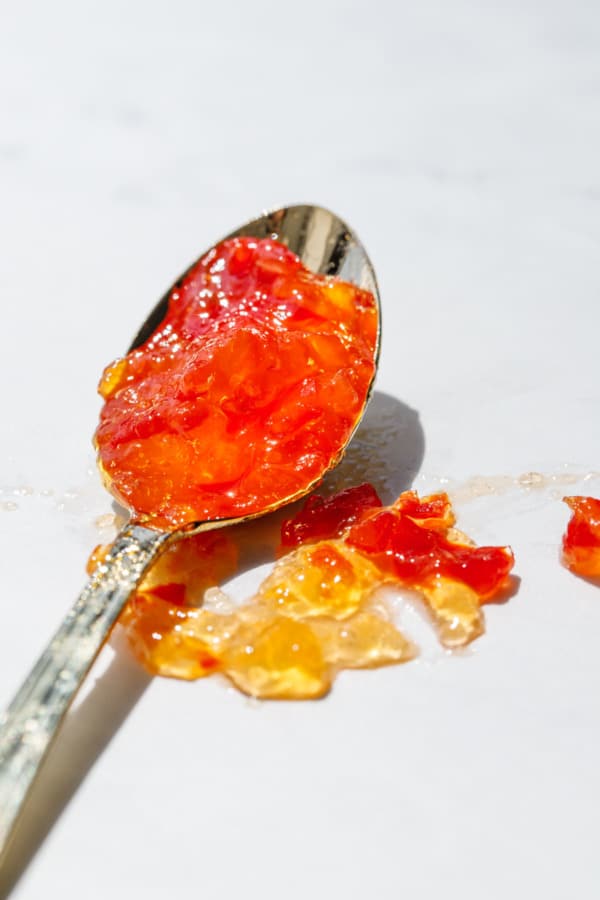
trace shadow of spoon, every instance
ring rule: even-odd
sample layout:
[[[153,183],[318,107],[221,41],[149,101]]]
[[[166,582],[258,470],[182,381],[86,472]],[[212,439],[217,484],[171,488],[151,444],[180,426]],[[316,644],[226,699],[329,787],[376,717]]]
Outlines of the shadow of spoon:
[[[153,679],[141,667],[129,651],[122,632],[116,631],[109,642],[114,655],[106,669],[97,679],[88,694],[66,717],[48,754],[41,767],[35,784],[22,811],[0,869],[0,900],[7,898],[39,849],[54,825],[87,775],[125,721]],[[87,677],[94,679],[94,668]]]

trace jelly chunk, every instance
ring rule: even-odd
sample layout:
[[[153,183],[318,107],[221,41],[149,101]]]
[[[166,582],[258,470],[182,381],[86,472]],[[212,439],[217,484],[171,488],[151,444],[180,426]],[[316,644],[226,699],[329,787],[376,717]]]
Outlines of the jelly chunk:
[[[378,572],[374,565],[340,541],[324,541],[316,544],[300,547],[276,563],[272,573],[261,583],[257,596],[258,602],[269,606],[288,616],[304,619],[319,616],[327,616],[337,619],[343,619],[354,614],[380,581]]]
[[[328,663],[339,668],[370,668],[407,661],[413,658],[417,652],[415,647],[389,620],[374,612],[362,611],[343,621],[317,620],[311,625],[320,640],[324,656]]]
[[[240,624],[234,617],[218,615],[203,609],[183,608],[178,604],[152,595],[137,594],[129,604],[121,620],[126,629],[129,643],[134,653],[150,673],[191,680],[212,674],[222,668],[221,660],[225,644],[229,642]]]
[[[344,668],[369,668],[410,660],[418,651],[396,627],[378,589],[388,584],[409,588],[422,596],[443,646],[461,647],[481,634],[485,626],[481,604],[495,597],[503,586],[514,561],[509,547],[479,547],[453,527],[454,515],[445,493],[422,498],[405,491],[392,506],[383,509],[373,489],[365,486],[322,501],[306,504],[294,519],[284,522],[282,539],[294,542],[294,550],[278,560],[253,597],[238,608],[226,603],[218,589],[206,590],[209,579],[217,582],[234,573],[237,550],[224,533],[214,532],[178,543],[155,564],[121,618],[135,654],[152,673],[191,679],[222,671],[243,692],[259,697],[298,699],[324,696],[336,672]],[[206,599],[220,597],[217,607],[193,608],[202,596]],[[324,510],[324,523],[319,525],[319,510]],[[317,540],[318,533],[337,536]],[[102,548],[95,556],[102,560]]]
[[[382,503],[374,487],[366,483],[359,486],[347,489],[329,498],[325,498],[314,494],[309,497],[299,513],[283,522],[281,534],[281,546],[286,549],[311,541],[340,537],[348,526],[357,522],[365,510],[382,507]]]
[[[274,239],[238,238],[221,243],[193,266],[170,296],[167,314],[153,335],[141,346],[106,369],[99,390],[105,401],[95,439],[101,471],[110,491],[139,518],[157,528],[174,528],[190,522],[256,513],[305,492],[336,461],[361,414],[374,373],[378,323],[376,302],[371,293],[308,271],[297,257]]]
[[[232,682],[245,693],[258,697],[284,699],[304,699],[321,697],[329,691],[331,683],[330,669],[324,658],[318,638],[310,626],[302,622],[282,616],[276,616],[254,622],[243,629],[243,638],[226,650],[224,657],[224,665],[226,673]]]
[[[564,498],[564,502],[569,506],[573,513],[566,530],[562,544],[562,558],[565,565],[572,571],[584,577],[595,578],[600,578],[600,499],[583,496],[570,496]]]
[[[438,576],[463,583],[472,588],[481,598],[493,595],[505,581],[514,563],[512,551],[506,547],[476,547],[451,542],[439,528],[437,519],[433,528],[418,524],[412,517],[403,514],[401,508],[383,510],[370,516],[350,529],[347,539],[348,543],[375,561],[382,570],[388,572],[406,584],[421,583]]]
[[[367,556],[394,582],[405,587],[416,589],[424,599],[442,644],[449,647],[461,646],[478,637],[484,631],[484,619],[479,605],[496,596],[505,586],[514,562],[512,551],[507,547],[477,547],[465,536],[451,527],[455,520],[448,498],[444,493],[421,499],[413,492],[405,492],[391,507],[372,514],[350,528],[346,537],[348,544]]]
[[[432,530],[445,530],[454,525],[455,518],[448,495],[444,493],[432,495],[420,499],[415,491],[406,491],[401,494],[391,508],[420,525]]]

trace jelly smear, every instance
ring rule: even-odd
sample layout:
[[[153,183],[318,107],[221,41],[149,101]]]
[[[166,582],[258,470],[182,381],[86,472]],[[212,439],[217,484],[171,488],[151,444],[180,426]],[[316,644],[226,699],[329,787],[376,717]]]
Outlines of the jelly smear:
[[[221,671],[239,690],[256,697],[291,699],[317,698],[327,693],[338,670],[349,668],[370,668],[409,661],[418,650],[395,626],[391,609],[377,592],[383,586],[409,588],[422,598],[443,646],[460,647],[479,636],[485,627],[481,604],[496,597],[504,588],[514,561],[508,547],[477,547],[453,527],[455,518],[446,494],[420,498],[413,492],[404,492],[392,506],[384,508],[372,487],[363,485],[327,499],[311,498],[297,515],[282,526],[282,544],[293,544],[293,549],[275,563],[253,597],[241,606],[218,609],[199,605],[210,581],[216,583],[234,573],[236,564],[235,544],[225,533],[210,533],[179,541],[153,566],[121,618],[134,653],[151,673],[192,680]]]
[[[562,547],[562,559],[565,566],[575,573],[584,577],[593,578],[600,578],[600,499],[583,496],[569,496],[564,498],[564,502],[569,506],[573,513],[563,538]]]
[[[272,239],[235,238],[221,243],[193,266],[170,295],[168,311],[157,331],[142,345],[106,369],[98,389],[105,400],[95,437],[100,467],[109,489],[139,520],[169,530],[191,522],[254,514],[304,493],[337,460],[361,414],[374,373],[378,320],[374,295],[352,285],[310,272],[288,248]]]

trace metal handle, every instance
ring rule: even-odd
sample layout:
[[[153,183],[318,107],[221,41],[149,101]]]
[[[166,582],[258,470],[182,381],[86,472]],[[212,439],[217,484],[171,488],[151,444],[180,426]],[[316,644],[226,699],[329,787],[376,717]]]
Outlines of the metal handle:
[[[0,721],[0,856],[6,846],[14,824],[42,761],[69,706],[127,600],[148,567],[171,535],[129,524],[118,535],[106,559],[96,570]]]

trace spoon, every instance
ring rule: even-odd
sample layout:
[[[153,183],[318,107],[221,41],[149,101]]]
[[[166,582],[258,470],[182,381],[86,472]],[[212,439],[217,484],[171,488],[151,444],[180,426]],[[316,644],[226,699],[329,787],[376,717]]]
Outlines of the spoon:
[[[40,766],[66,712],[125,604],[149,567],[166,546],[183,535],[241,522],[269,513],[309,492],[341,457],[345,448],[299,495],[277,497],[276,502],[248,516],[191,523],[177,532],[158,531],[132,522],[125,525],[116,538],[106,559],[95,571],[0,721],[0,855],[6,847],[13,827]],[[266,213],[229,234],[227,238],[246,236],[259,238],[272,237],[287,245],[313,272],[336,276],[371,292],[375,298],[378,312],[378,329],[375,359],[376,367],[379,350],[380,324],[379,297],[374,270],[360,241],[344,222],[328,210],[310,205],[295,205]],[[134,339],[130,351],[141,345],[154,332],[166,315],[171,287],[152,311]],[[372,387],[372,382],[354,430],[362,416]]]

